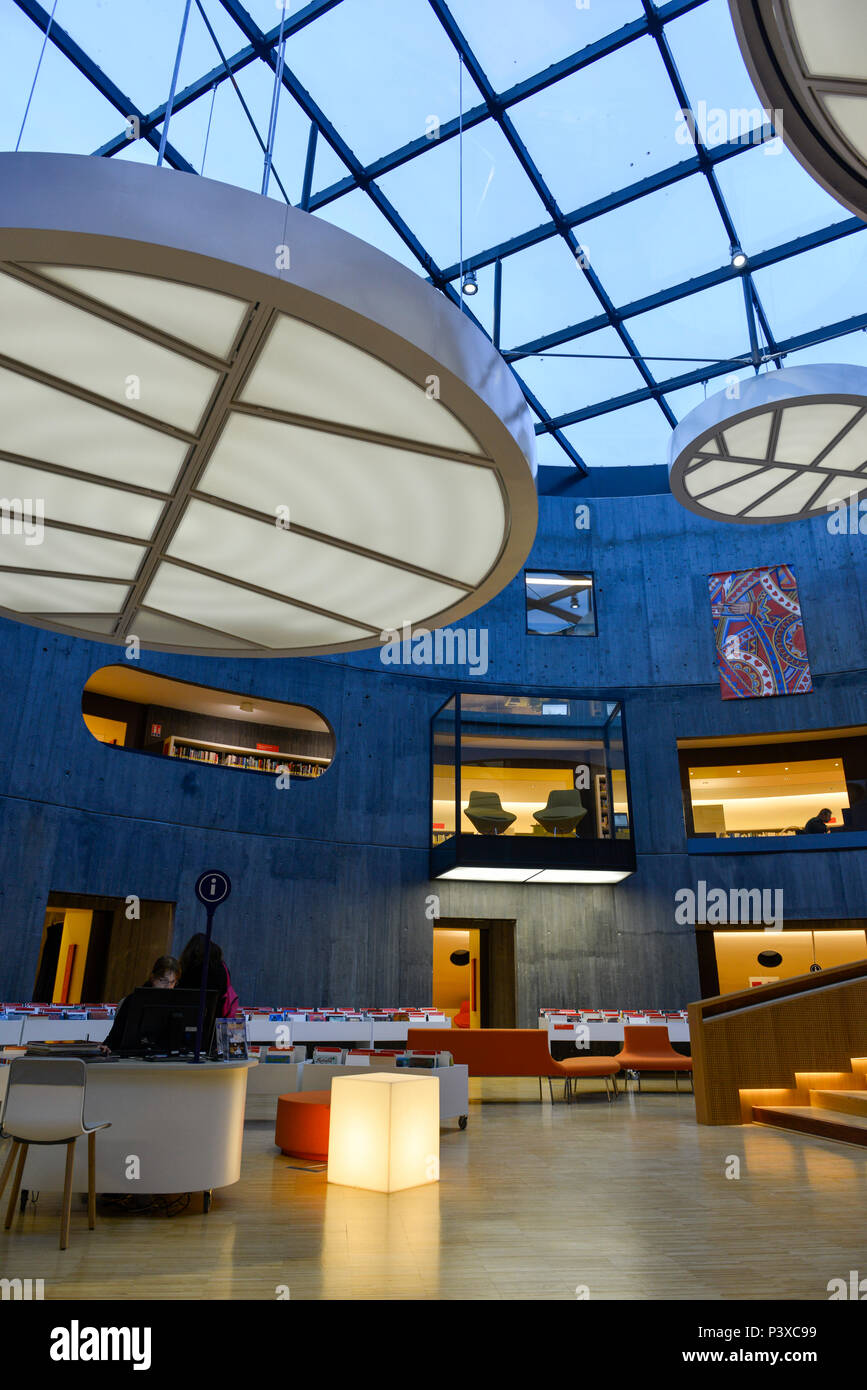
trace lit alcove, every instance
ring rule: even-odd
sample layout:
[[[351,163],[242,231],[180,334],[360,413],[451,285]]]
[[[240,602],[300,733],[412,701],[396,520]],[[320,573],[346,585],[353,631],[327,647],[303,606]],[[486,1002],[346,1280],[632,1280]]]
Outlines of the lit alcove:
[[[333,758],[336,744],[333,732],[321,713],[308,706],[245,695],[185,682],[129,666],[111,665],[92,673],[82,693],[82,718],[93,738],[105,744],[141,754],[175,759],[209,766],[312,781],[326,771]]]
[[[636,870],[622,705],[616,700],[509,694],[456,694],[434,715],[432,735],[433,774],[431,876],[518,882],[616,883]]]

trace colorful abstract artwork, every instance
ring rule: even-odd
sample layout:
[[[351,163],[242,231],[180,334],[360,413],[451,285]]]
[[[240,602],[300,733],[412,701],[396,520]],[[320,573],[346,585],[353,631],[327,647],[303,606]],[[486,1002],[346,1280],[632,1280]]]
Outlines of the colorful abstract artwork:
[[[737,699],[811,692],[813,688],[807,653],[796,578],[790,567],[782,565],[714,574],[708,578],[722,699]]]

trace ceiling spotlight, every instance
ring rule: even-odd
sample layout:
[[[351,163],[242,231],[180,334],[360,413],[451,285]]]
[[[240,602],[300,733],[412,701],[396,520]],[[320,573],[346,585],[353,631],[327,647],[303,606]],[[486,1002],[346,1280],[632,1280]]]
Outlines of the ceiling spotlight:
[[[463,295],[469,297],[478,293],[478,287],[476,271],[469,271],[464,275],[461,288]]]
[[[570,603],[570,608],[573,610],[577,610],[579,606],[577,594],[573,594]]]
[[[731,245],[730,250],[731,264],[734,269],[741,269],[747,264],[748,258],[739,245]]]

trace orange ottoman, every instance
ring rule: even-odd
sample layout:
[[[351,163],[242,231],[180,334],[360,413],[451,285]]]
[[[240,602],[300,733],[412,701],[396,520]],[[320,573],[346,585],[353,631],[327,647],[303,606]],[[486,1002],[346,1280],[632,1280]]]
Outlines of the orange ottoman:
[[[310,1091],[286,1094],[278,1097],[275,1133],[275,1142],[284,1154],[314,1161],[326,1161],[328,1154],[330,1111],[330,1091]]]

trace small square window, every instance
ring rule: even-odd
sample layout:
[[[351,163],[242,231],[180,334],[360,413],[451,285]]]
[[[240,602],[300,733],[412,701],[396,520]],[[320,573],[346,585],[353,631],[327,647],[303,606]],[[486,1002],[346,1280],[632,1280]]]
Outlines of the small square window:
[[[525,571],[525,588],[528,633],[539,635],[597,636],[593,575],[588,573]]]

